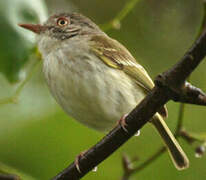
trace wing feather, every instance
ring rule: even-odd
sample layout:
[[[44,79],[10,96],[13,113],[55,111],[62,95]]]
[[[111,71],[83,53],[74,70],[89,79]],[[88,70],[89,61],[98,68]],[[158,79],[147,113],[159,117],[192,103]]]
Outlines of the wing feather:
[[[100,57],[103,62],[109,66],[113,68],[119,69],[123,70],[126,74],[133,78],[139,85],[147,91],[151,90],[154,86],[153,82],[145,70],[141,65],[137,63],[135,59],[126,48],[117,41],[108,37],[109,38],[105,38],[105,36],[93,36],[91,40],[92,44],[91,42],[92,49],[98,57]]]

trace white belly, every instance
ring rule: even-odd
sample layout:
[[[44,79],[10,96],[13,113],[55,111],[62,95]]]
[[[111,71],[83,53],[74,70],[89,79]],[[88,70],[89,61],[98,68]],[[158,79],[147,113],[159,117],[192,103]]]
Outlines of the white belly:
[[[44,73],[49,87],[53,95],[57,101],[67,113],[75,119],[84,124],[100,131],[107,131],[113,128],[115,124],[121,117],[123,115],[131,111],[141,99],[145,96],[141,89],[123,72],[109,67],[102,62],[95,56],[83,56],[83,60],[78,57],[71,56],[62,50],[58,50],[54,53],[50,53],[44,60]]]

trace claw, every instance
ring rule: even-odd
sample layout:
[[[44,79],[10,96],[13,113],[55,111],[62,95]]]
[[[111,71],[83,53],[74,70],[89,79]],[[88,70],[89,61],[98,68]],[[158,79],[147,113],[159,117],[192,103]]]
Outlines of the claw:
[[[84,151],[80,153],[76,158],[74,163],[78,172],[81,173],[80,166],[79,165],[79,161],[84,155],[86,151]]]
[[[127,124],[125,120],[128,114],[126,114],[122,116],[118,122],[119,125],[120,123],[120,125],[124,131],[128,133],[128,130],[126,128]]]

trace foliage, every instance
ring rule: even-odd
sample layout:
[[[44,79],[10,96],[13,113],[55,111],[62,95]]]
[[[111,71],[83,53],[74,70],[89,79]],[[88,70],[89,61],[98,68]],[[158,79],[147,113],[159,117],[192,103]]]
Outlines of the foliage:
[[[26,0],[9,0],[5,1],[0,1],[0,37],[1,41],[0,46],[0,72],[2,72],[10,82],[16,82],[19,78],[19,72],[29,58],[28,58],[35,41],[34,36],[32,33],[21,29],[18,27],[18,23],[23,22],[28,22],[33,23],[45,20],[47,16],[46,9],[45,5],[39,0],[34,0],[30,1]]]
[[[2,99],[13,96],[22,82],[12,85],[8,82],[14,82],[18,80],[19,72],[25,72],[28,76],[32,71],[33,77],[27,82],[18,95],[19,100],[17,104],[7,104],[0,100],[0,115],[1,119],[0,132],[0,170],[7,173],[14,173],[20,175],[24,180],[35,179],[42,180],[49,179],[55,175],[68,165],[79,153],[98,141],[103,135],[87,128],[73,120],[64,113],[55,102],[48,91],[42,77],[40,67],[37,72],[32,70],[36,63],[35,55],[29,55],[33,49],[34,35],[17,27],[17,23],[28,22],[36,22],[31,20],[34,12],[39,19],[44,20],[46,12],[43,1],[31,0],[9,0],[0,2],[0,72],[2,72],[0,76],[0,95]],[[129,4],[127,0],[121,1],[115,0],[111,1],[107,0],[103,1],[93,0],[83,1],[47,0],[48,9],[53,13],[53,7],[67,4],[68,8],[75,7],[81,12],[90,17],[99,24],[111,23],[114,17],[121,17],[121,26],[119,30],[110,28],[114,27],[109,25],[108,34],[122,42],[148,71],[152,77],[158,74],[178,60],[190,46],[196,38],[202,23],[203,13],[203,6],[200,0],[196,1],[192,0],[181,0],[177,1],[169,0],[151,0],[145,1],[141,0],[137,1],[133,0],[136,4],[125,14],[116,16],[123,9],[125,4]],[[96,173],[92,172],[83,179],[87,180],[100,179],[119,179],[122,175],[121,158],[123,151],[132,156],[139,156],[139,161],[135,162],[135,165],[142,162],[155,152],[162,143],[152,128],[149,125],[142,130],[141,136],[132,139],[117,152],[107,160],[101,164]],[[181,140],[180,142],[191,160],[191,165],[190,169],[180,173],[176,171],[166,154],[145,169],[139,172],[134,178],[139,179],[154,179],[154,177],[159,180],[166,179],[205,179],[205,156],[200,160],[194,158],[194,150],[186,142]],[[205,132],[205,128],[206,124],[204,120],[205,111],[204,107],[187,106],[185,110],[184,125],[189,132]],[[194,74],[191,80],[197,86],[205,89],[206,74],[205,69],[205,64],[202,64]],[[169,115],[167,123],[173,130],[176,125],[176,121],[179,107],[174,102],[168,103]],[[17,13],[20,7],[22,13]],[[20,14],[26,18],[22,20]],[[195,133],[195,137],[200,136]]]

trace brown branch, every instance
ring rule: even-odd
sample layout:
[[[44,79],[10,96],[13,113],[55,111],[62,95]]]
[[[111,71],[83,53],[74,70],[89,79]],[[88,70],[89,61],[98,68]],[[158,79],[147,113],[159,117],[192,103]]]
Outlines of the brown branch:
[[[156,160],[165,152],[166,152],[166,148],[167,147],[163,146],[160,148],[152,155],[142,163],[136,167],[130,168],[125,168],[125,167],[129,166],[129,163],[131,162],[124,162],[124,174],[123,175],[122,180],[129,180],[130,177],[134,174],[135,174],[144,169]],[[184,115],[185,104],[183,103],[181,103],[178,115],[178,118],[175,132],[175,136],[177,139],[182,136],[183,121]]]
[[[14,175],[4,175],[0,174],[0,180],[20,180],[18,176]]]
[[[90,149],[80,158],[79,163],[81,174],[76,168],[74,162],[62,172],[52,179],[55,180],[68,180],[66,179],[74,180],[79,179],[87,174],[91,170],[109,156],[123,144],[148,122],[155,113],[166,103],[170,100],[173,100],[181,102],[185,99],[189,99],[187,103],[197,104],[201,105],[205,104],[206,99],[204,95],[197,90],[192,90],[195,88],[188,88],[186,81],[186,78],[190,75],[203,59],[206,54],[206,33],[204,32],[200,38],[196,42],[193,46],[184,56],[180,61],[167,71],[158,76],[155,82],[155,86],[147,96],[141,102],[126,118],[127,127],[128,133],[123,130],[120,125],[115,128],[106,135],[103,139]]]

